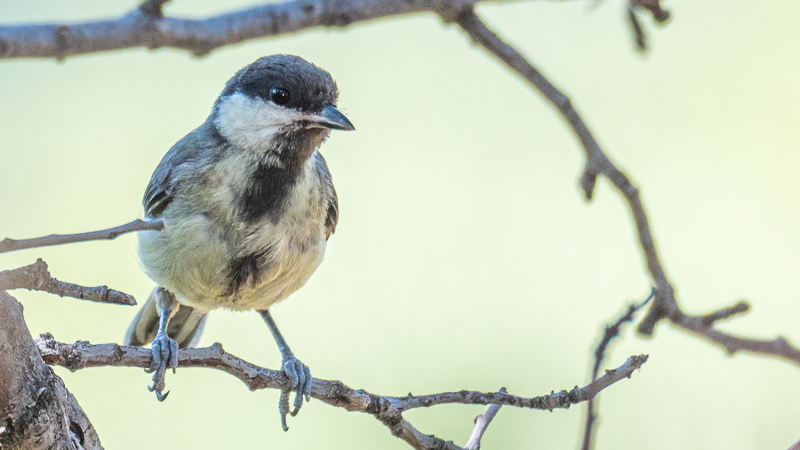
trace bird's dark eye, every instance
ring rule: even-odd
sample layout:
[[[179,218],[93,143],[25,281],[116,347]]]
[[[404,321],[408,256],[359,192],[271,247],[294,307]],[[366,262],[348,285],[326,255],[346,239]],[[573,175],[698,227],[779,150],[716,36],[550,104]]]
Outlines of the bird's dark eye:
[[[284,105],[289,102],[290,98],[290,94],[287,90],[280,88],[273,88],[270,92],[271,100],[275,103],[279,105]]]

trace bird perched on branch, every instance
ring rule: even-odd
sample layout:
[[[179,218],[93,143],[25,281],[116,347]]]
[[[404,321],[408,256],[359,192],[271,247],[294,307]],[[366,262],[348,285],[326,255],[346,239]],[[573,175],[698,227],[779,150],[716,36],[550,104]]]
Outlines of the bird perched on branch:
[[[144,231],[139,234],[139,255],[145,271],[158,284],[128,330],[126,344],[143,346],[152,341],[154,381],[150,389],[163,401],[165,369],[177,367],[177,348],[190,346],[197,340],[208,311],[219,308],[235,310],[257,310],[268,325],[283,356],[282,367],[296,392],[293,416],[311,390],[311,371],[292,354],[267,309],[304,285],[322,261],[327,240],[334,231],[338,220],[338,201],[326,163],[318,149],[332,130],[355,130],[352,124],[336,107],[338,89],[330,74],[297,56],[275,55],[260,59],[242,69],[229,80],[206,121],[172,147],[155,170],[145,192],[143,203],[146,219],[163,219],[167,225],[163,231]],[[288,394],[281,394],[280,409],[282,425],[287,430]]]

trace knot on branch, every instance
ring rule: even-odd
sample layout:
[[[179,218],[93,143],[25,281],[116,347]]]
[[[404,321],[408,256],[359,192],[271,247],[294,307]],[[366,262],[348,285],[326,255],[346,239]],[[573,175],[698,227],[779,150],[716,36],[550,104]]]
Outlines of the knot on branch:
[[[75,372],[83,367],[80,350],[76,347],[83,345],[89,345],[89,343],[84,341],[79,341],[72,345],[62,343],[55,340],[52,334],[48,333],[43,333],[35,340],[36,344],[40,351],[42,358],[47,364],[63,366],[72,372]]]
[[[319,14],[319,21],[321,25],[328,27],[346,27],[355,22],[357,20],[347,12],[329,11],[325,11]],[[279,34],[276,27],[276,31],[272,34]],[[305,13],[309,14],[311,13],[307,12]],[[305,6],[307,9],[308,5]]]
[[[395,415],[399,416],[399,413],[392,411],[392,406],[390,401],[383,397],[371,394],[363,390],[358,390],[355,394],[368,396],[369,401],[365,409],[366,413],[372,414],[377,416],[383,414]]]
[[[389,428],[392,435],[398,438],[401,438],[403,434],[403,426],[402,424],[403,420],[402,415],[398,414],[376,414],[375,417],[382,423]]]
[[[652,336],[654,332],[656,324],[664,319],[669,319],[673,321],[678,321],[683,314],[678,307],[674,295],[674,291],[671,285],[667,285],[666,289],[660,289],[654,288],[653,293],[654,293],[653,302],[647,314],[638,325],[637,329],[638,333],[644,336]]]
[[[580,397],[578,389],[574,389],[570,392],[563,390],[556,394],[553,390],[549,395],[532,398],[529,407],[535,409],[552,411],[559,408],[568,409]]]
[[[465,23],[475,16],[474,9],[472,5],[465,7],[456,7],[451,3],[440,0],[434,1],[433,9],[441,18],[445,24],[457,23],[458,24]]]
[[[56,59],[61,63],[69,53],[74,36],[70,27],[66,25],[60,25],[54,32],[54,36]]]
[[[159,19],[163,18],[163,5],[170,0],[147,0],[139,6],[139,11],[144,15],[151,18]]]

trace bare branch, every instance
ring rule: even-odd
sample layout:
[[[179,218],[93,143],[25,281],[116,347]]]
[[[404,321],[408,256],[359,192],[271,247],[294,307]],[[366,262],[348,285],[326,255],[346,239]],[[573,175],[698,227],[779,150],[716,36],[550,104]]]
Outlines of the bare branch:
[[[657,23],[662,23],[666,22],[670,19],[671,15],[669,11],[662,8],[661,0],[631,0],[629,4],[633,7],[647,10],[652,16]]]
[[[0,272],[0,291],[10,290],[22,288],[30,290],[36,290],[48,292],[64,297],[65,296],[97,302],[124,305],[137,305],[133,296],[111,289],[106,286],[86,287],[57,280],[50,275],[47,264],[42,259],[38,259],[34,264],[17,269]]]
[[[480,448],[482,438],[491,423],[499,411],[502,406],[500,405],[490,405],[485,413],[476,417],[475,420],[475,426],[467,443],[464,448],[464,450],[479,450]],[[507,392],[505,388],[500,388],[499,393],[505,393]]]
[[[52,58],[63,59],[69,56],[133,48],[175,48],[189,51],[196,55],[204,55],[215,49],[258,38],[287,34],[318,27],[345,27],[358,22],[399,15],[433,11],[442,7],[459,10],[484,0],[297,0],[274,4],[265,4],[200,20],[164,17],[161,11],[164,0],[148,0],[140,7],[120,17],[93,22],[70,24],[53,23],[0,26],[0,59],[23,58]]]
[[[648,51],[647,38],[644,28],[637,15],[637,11],[643,9],[648,11],[657,23],[663,23],[669,20],[671,14],[661,6],[661,0],[630,0],[628,7],[628,19],[632,29],[637,45],[637,50],[644,52]]]
[[[708,325],[706,316],[689,316],[682,313],[671,319],[672,323],[692,332],[709,341],[719,345],[732,355],[739,351],[743,351],[762,355],[773,356],[800,366],[800,350],[789,343],[785,338],[781,337],[771,340],[763,340],[741,337],[721,331]],[[727,310],[736,313],[741,312],[741,308],[734,306]]]
[[[669,309],[665,305],[675,305],[673,290],[660,261],[647,216],[637,190],[625,174],[608,157],[601,148],[591,132],[568,98],[537,69],[526,60],[524,56],[500,38],[485,25],[472,9],[467,9],[451,19],[462,28],[474,42],[480,45],[521,76],[540,92],[556,107],[568,123],[583,146],[587,160],[581,180],[581,185],[588,201],[592,198],[594,187],[598,175],[604,175],[622,193],[629,205],[637,230],[640,244],[644,252],[646,264],[656,286],[656,294],[653,308],[659,311]],[[652,333],[652,329],[648,330],[639,329],[646,334]]]
[[[55,234],[37,238],[17,240],[7,238],[0,242],[0,253],[32,248],[95,240],[110,240],[127,233],[139,231],[150,230],[160,231],[164,229],[165,225],[164,220],[149,221],[137,220],[112,228],[96,231],[83,233],[64,235],[59,235]]]
[[[750,307],[748,303],[743,301],[741,301],[731,307],[725,308],[705,315],[700,318],[704,326],[709,327],[720,321],[725,320],[735,315],[744,313],[749,311]]]
[[[353,390],[338,381],[314,379],[312,385],[312,396],[330,404],[352,411],[366,412],[372,414],[386,413],[399,414],[411,409],[446,404],[497,404],[541,410],[565,409],[575,403],[586,401],[607,387],[627,377],[647,361],[647,355],[631,356],[626,363],[584,387],[531,398],[520,397],[505,393],[486,393],[466,390],[419,396],[391,397],[381,397],[362,390]],[[36,341],[46,362],[53,365],[60,365],[72,371],[90,367],[117,366],[150,368],[152,356],[151,350],[139,347],[104,344],[93,345],[84,341],[68,344],[57,342],[50,334],[43,334]],[[292,386],[283,372],[258,367],[224,351],[220,343],[215,343],[211,347],[179,349],[179,367],[207,367],[221,370],[239,379],[247,385],[250,390],[267,389],[287,390]]]
[[[644,53],[648,48],[647,43],[647,38],[642,25],[636,13],[635,5],[632,1],[628,9],[628,19],[635,38],[637,50]]]
[[[389,428],[391,433],[396,437],[403,440],[416,450],[464,450],[450,441],[445,441],[433,435],[427,435],[419,431],[401,416],[393,416],[389,417],[381,415],[376,415],[376,418]]]
[[[741,350],[781,358],[800,365],[800,350],[792,346],[783,337],[772,340],[761,340],[738,337],[709,327],[708,320],[715,321],[721,315],[726,317],[744,311],[744,305],[739,305],[724,313],[715,313],[709,316],[695,317],[684,314],[676,301],[673,288],[667,277],[659,257],[646,213],[637,190],[624,173],[609,159],[567,97],[547,79],[516,50],[501,39],[484,24],[471,8],[455,14],[444,14],[443,19],[456,22],[472,39],[525,79],[558,109],[582,144],[587,160],[580,182],[587,199],[591,199],[598,174],[605,176],[624,197],[628,203],[637,231],[647,268],[655,284],[654,300],[648,313],[638,326],[639,333],[651,336],[658,321],[667,318],[675,325],[698,334],[710,341],[725,347],[730,354]],[[658,0],[640,0],[637,5],[653,11]],[[668,16],[660,15],[665,21]]]
[[[626,313],[617,320],[614,324],[605,327],[604,334],[595,352],[595,363],[593,367],[591,378],[592,381],[596,380],[599,373],[600,367],[605,357],[605,350],[613,339],[618,336],[622,325],[632,321],[636,312],[648,304],[653,297],[655,291],[653,290],[645,300],[639,304],[630,304]],[[593,428],[596,418],[594,412],[594,399],[589,399],[587,407],[587,416],[585,426],[584,438],[582,448],[584,450],[590,450],[594,437],[593,432]]]
[[[469,391],[449,392],[422,396],[390,397],[380,396],[361,390],[354,390],[339,381],[313,379],[311,396],[333,406],[374,415],[396,435],[416,448],[425,449],[460,448],[435,437],[421,433],[403,419],[402,413],[410,409],[455,403],[462,404],[505,405],[538,410],[550,410],[569,407],[573,404],[586,401],[596,396],[599,392],[624,378],[628,378],[647,361],[647,355],[631,356],[619,369],[607,371],[605,375],[584,387],[531,398],[520,397],[502,392],[492,393]],[[117,366],[150,368],[152,353],[150,349],[112,344],[93,345],[82,341],[72,344],[56,342],[50,334],[40,335],[36,342],[44,360],[49,364],[62,366],[72,371],[90,367]],[[290,382],[283,372],[258,367],[224,351],[219,343],[206,348],[179,349],[179,367],[206,367],[221,370],[241,380],[250,390],[267,389],[285,390],[290,388]]]

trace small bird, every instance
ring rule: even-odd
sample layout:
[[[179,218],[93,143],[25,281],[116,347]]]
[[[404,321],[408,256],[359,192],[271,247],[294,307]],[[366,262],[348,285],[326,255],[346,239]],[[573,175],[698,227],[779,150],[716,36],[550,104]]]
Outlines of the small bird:
[[[258,310],[270,329],[282,355],[282,368],[296,393],[292,415],[296,414],[311,391],[311,375],[309,369],[292,354],[268,309],[304,285],[322,261],[328,239],[335,230],[339,216],[337,195],[325,160],[318,150],[332,130],[355,130],[351,122],[336,107],[339,89],[329,73],[295,55],[266,56],[241,69],[228,81],[205,122],[171,147],[155,170],[144,194],[143,204],[146,220],[164,219],[166,227],[161,231],[144,231],[139,233],[138,252],[144,270],[158,284],[128,329],[125,344],[143,346],[152,342],[154,381],[150,388],[162,402],[169,392],[163,394],[165,369],[177,367],[177,349],[195,345],[210,310],[221,308],[240,311]],[[283,392],[279,405],[282,427],[287,430],[288,394]]]

